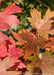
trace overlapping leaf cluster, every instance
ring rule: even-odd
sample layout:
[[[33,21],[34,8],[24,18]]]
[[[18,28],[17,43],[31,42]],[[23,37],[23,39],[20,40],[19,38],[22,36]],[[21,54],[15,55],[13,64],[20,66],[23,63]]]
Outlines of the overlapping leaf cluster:
[[[36,68],[38,66],[42,69],[43,75],[44,75],[45,72],[50,73],[52,72],[53,75],[53,72],[54,68],[52,67],[50,67],[51,61],[49,64],[50,69],[49,67],[48,69],[48,64],[45,63],[49,61],[45,59],[47,58],[44,57],[43,60],[40,56],[39,51],[40,53],[40,48],[44,49],[45,47],[45,50],[50,50],[48,51],[52,50],[53,53],[54,51],[54,11],[50,11],[50,9],[47,10],[45,15],[42,19],[41,16],[41,12],[37,11],[39,10],[33,9],[33,12],[31,12],[31,19],[30,17],[26,18],[31,22],[31,24],[37,31],[36,30],[36,35],[35,35],[28,30],[25,29],[18,32],[18,34],[12,31],[12,32],[14,36],[18,41],[16,44],[24,45],[23,48],[24,50],[25,48],[24,54],[25,52],[25,59],[27,55],[28,56],[29,56],[33,54],[34,56],[38,56],[40,58],[38,60],[34,58],[34,60],[31,59],[32,63],[30,64],[30,68],[29,72],[31,72],[27,74],[30,75],[34,75],[32,74],[35,67],[36,64]],[[50,61],[52,59],[53,63],[54,63],[53,59],[54,61],[54,59],[51,58],[53,57],[50,58],[49,56]],[[44,66],[47,68],[43,69],[43,67]],[[37,73],[41,73],[40,72],[38,69],[39,72]],[[45,56],[47,56],[46,54]],[[38,72],[34,72],[36,73]],[[30,61],[30,58],[29,59]]]
[[[8,36],[6,35],[0,31],[0,75],[21,75],[21,72],[18,71],[19,68],[21,69],[25,67],[25,65],[22,62],[21,60],[18,59],[23,56],[23,52],[22,49],[18,48],[15,47],[15,42],[11,36],[8,37]],[[7,30],[8,28],[11,28],[13,26],[13,24],[16,24],[17,25],[17,24],[22,24],[20,23],[19,19],[17,19],[17,16],[13,15],[14,13],[21,13],[22,12],[22,9],[20,7],[15,5],[15,3],[10,4],[8,7],[4,9],[4,11],[3,12],[0,12],[0,29]],[[10,69],[8,70],[8,69]],[[13,70],[13,69],[15,69]],[[14,71],[14,70],[16,70]],[[1,0],[2,1],[2,0]],[[11,69],[12,69],[12,70]]]
[[[31,18],[27,18],[31,23],[31,24],[37,31],[36,30],[36,35],[35,35],[28,30],[24,30],[20,31],[19,32],[18,34],[12,31],[13,35],[14,33],[14,38],[15,36],[17,40],[18,38],[18,44],[19,42],[23,44],[24,44],[24,46],[26,50],[26,54],[31,55],[33,53],[35,56],[38,52],[37,47],[38,49],[42,48],[46,48],[46,47],[50,48],[54,51],[54,47],[52,46],[54,46],[53,39],[54,41],[53,37],[54,38],[53,34],[54,36],[54,11],[50,11],[50,9],[47,10],[45,15],[43,19],[41,17],[41,12],[37,12],[39,11],[35,9],[34,8],[32,13],[31,11]],[[52,35],[51,36],[50,38],[48,34]],[[49,46],[48,44],[49,42]],[[52,48],[51,48],[51,47],[52,47]]]
[[[40,13],[37,9],[33,9],[33,12],[31,12],[31,19],[30,17],[26,18],[31,22],[31,24],[36,30],[36,35],[31,32],[29,31],[31,30],[25,29],[24,29],[20,31],[17,33],[11,30],[10,30],[14,36],[18,41],[17,43],[10,35],[9,37],[0,31],[0,75],[22,75],[21,71],[20,73],[18,69],[21,69],[26,67],[27,68],[22,62],[22,61],[18,59],[23,56],[25,60],[26,59],[27,59],[31,61],[32,61],[29,65],[30,69],[29,72],[33,72],[27,75],[34,75],[32,74],[34,71],[35,67],[39,66],[42,70],[43,74],[44,75],[44,72],[52,73],[53,74],[54,72],[53,71],[54,69],[52,65],[53,65],[54,65],[54,61],[52,60],[54,60],[53,56],[43,55],[43,58],[40,57],[40,48],[43,49],[45,48],[45,50],[52,50],[53,53],[54,51],[54,11],[50,11],[50,9],[47,10],[45,15],[42,19],[41,16],[41,11]],[[15,3],[10,4],[7,8],[5,8],[3,12],[0,12],[0,29],[4,29],[5,30],[10,29],[13,25],[14,24],[21,24],[21,23],[18,18],[17,20],[17,16],[14,15],[14,13],[22,13],[22,9],[18,6],[15,5]],[[20,46],[24,45],[23,46],[22,48],[18,47],[16,49],[16,45],[22,45]],[[38,68],[38,73],[40,73],[40,71]],[[37,56],[38,56],[38,58],[34,58]],[[45,69],[43,69],[44,67],[42,66],[45,66]],[[30,58],[29,56],[31,56],[31,60]],[[49,66],[49,70],[47,67]],[[48,58],[51,60],[46,59]],[[2,0],[0,0],[1,3]],[[50,63],[51,65],[49,65]],[[37,73],[36,71],[35,73]],[[24,74],[26,75],[26,73]],[[52,63],[53,61],[53,64]]]

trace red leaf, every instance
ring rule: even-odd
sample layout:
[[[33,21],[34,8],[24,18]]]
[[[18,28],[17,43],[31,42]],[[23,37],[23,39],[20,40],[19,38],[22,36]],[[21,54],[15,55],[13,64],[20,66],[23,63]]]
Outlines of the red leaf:
[[[0,44],[6,44],[6,40],[9,40],[8,36],[1,32],[0,33]]]
[[[3,12],[0,12],[0,29],[6,29],[10,28],[13,24],[21,24],[19,20],[18,18],[17,20],[17,16],[11,14],[16,13],[21,13],[22,11],[22,9],[18,6],[15,5],[15,3],[10,4],[7,8],[5,8]]]
[[[11,36],[10,36],[8,41],[6,41],[6,42],[7,49],[11,49],[14,45],[15,47],[15,42]]]
[[[0,0],[0,4],[1,2],[2,1],[4,0]]]
[[[0,57],[5,57],[7,55],[11,57],[17,57],[18,58],[22,56],[23,55],[22,51],[23,50],[19,48],[15,48],[15,42],[11,36],[10,38],[7,38],[10,40],[6,40],[4,45],[4,43],[1,44],[0,49]],[[4,42],[4,41],[3,40],[3,42]],[[7,53],[7,51],[8,51],[8,52]]]
[[[22,9],[18,6],[15,5],[15,3],[10,4],[6,9],[5,7],[4,12],[8,14],[17,13],[22,13]]]
[[[14,66],[11,68],[16,69],[22,69],[26,67],[22,62],[21,60],[18,60]]]
[[[1,45],[0,48],[0,57],[5,57],[7,54],[7,49],[5,45]]]
[[[8,54],[9,53],[11,57],[18,57],[18,58],[22,56],[23,55],[22,50],[23,49],[17,48],[16,49],[14,45],[13,47],[8,50]]]
[[[6,23],[2,20],[0,20],[0,29],[9,29],[11,27],[7,24],[4,24]]]

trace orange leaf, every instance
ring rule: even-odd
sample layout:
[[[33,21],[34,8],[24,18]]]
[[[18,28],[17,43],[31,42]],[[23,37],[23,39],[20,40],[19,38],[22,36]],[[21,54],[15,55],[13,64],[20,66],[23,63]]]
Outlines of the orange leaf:
[[[13,32],[12,30],[12,32],[14,36],[20,43],[24,44],[24,49],[26,49],[25,54],[25,56],[29,56],[33,53],[35,57],[39,51],[40,48],[44,48],[43,47],[46,42],[44,41],[46,40],[41,37],[37,37],[32,33],[28,30],[25,30],[25,29],[21,31],[20,30],[18,34]],[[21,42],[22,40],[23,42],[24,43]]]
[[[53,53],[54,51],[54,35],[48,38],[50,39],[48,42],[45,46],[45,48],[47,48],[51,49]],[[49,49],[45,49],[47,50]]]

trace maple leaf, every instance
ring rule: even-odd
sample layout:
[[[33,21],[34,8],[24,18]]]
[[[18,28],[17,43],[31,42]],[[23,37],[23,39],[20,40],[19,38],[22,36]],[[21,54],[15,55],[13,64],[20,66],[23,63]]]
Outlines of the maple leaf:
[[[33,53],[35,57],[39,51],[38,52],[39,48],[43,48],[44,44],[46,43],[44,39],[41,37],[37,37],[32,33],[28,30],[22,30],[21,32],[20,30],[18,34],[12,31],[12,32],[14,36],[20,43],[24,44],[24,47],[22,48],[26,49],[25,54],[25,56],[29,56],[30,55]]]
[[[7,54],[7,49],[5,45],[0,45],[0,57],[5,57]]]
[[[14,66],[13,65],[12,69],[22,69],[27,67],[22,63],[22,61],[21,60],[18,60]]]
[[[30,75],[35,75],[33,74],[37,75],[41,74],[42,75],[49,74],[53,75],[54,73],[54,65],[53,67],[54,63],[54,55],[51,55],[43,54],[43,58],[41,59],[38,58],[33,56],[31,57],[32,56],[28,57],[25,58],[31,61],[32,61],[29,65],[28,63],[27,69],[28,69],[27,73],[24,74],[27,75],[25,74]]]
[[[46,50],[50,49],[49,50],[51,49],[53,53],[54,51],[54,35],[50,37],[49,36],[49,41],[48,42],[45,46]]]
[[[7,49],[6,45],[0,45],[0,58],[3,57],[8,56],[13,57],[17,57],[18,58],[22,56],[23,56],[23,52],[22,49],[18,48],[15,48],[15,46],[11,47],[12,48]]]
[[[13,39],[10,35],[9,40],[6,41],[6,46],[8,50],[12,48],[14,45],[15,47],[15,40],[13,40]]]
[[[1,3],[1,1],[4,1],[2,0],[0,0],[0,5]]]
[[[13,57],[18,57],[18,58],[22,56],[23,54],[22,49],[18,48],[15,48],[15,42],[11,36],[10,36],[7,41],[7,38],[4,44],[4,40],[3,43],[1,41],[0,48],[0,57],[4,57],[8,55],[8,56]],[[5,39],[7,37],[2,37]]]
[[[6,46],[8,53],[9,56],[12,57],[18,57],[18,58],[22,56],[23,54],[22,49],[18,48],[15,47],[15,40],[12,40],[14,39],[10,36],[8,41],[6,41]]]
[[[4,12],[8,14],[17,13],[22,13],[22,9],[18,6],[15,5],[15,3],[10,4],[8,7],[7,6],[4,10]]]
[[[0,33],[0,44],[6,44],[6,40],[9,40],[8,36],[1,32]]]
[[[50,9],[47,10],[45,15],[42,20],[41,16],[41,12],[37,12],[39,11],[37,9],[33,9],[33,13],[32,11],[31,14],[32,18],[27,18],[31,23],[33,27],[37,29],[37,31],[39,34],[41,36],[47,39],[48,39],[48,34],[46,33],[53,34],[54,34],[54,25],[52,25],[53,20],[50,18],[54,17],[54,11],[50,11]]]
[[[8,52],[10,55],[10,57],[18,57],[18,58],[22,56],[23,56],[22,49],[18,48],[14,48],[16,47],[14,46],[8,50]]]
[[[0,12],[0,29],[6,29],[10,28],[13,24],[21,24],[19,20],[18,18],[17,20],[17,16],[11,14],[16,13],[21,13],[22,11],[22,9],[18,6],[15,5],[15,3],[10,4],[8,7],[7,5],[7,9],[6,7],[3,12]]]
[[[0,75],[20,75],[20,73],[16,71],[7,71],[7,69],[8,69],[13,66],[14,66],[15,62],[16,64],[16,59],[14,58],[6,57],[6,58],[0,61]]]

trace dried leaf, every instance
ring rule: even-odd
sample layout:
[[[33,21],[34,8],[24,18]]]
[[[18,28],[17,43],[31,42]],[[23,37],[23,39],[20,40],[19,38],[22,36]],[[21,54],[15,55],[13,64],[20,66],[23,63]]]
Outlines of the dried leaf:
[[[38,74],[44,75],[48,75],[49,74],[54,75],[54,55],[51,55],[43,54],[43,58],[42,59],[38,59],[33,57],[29,60],[33,61],[28,65],[29,69],[27,72],[27,73],[24,74],[27,75],[25,74],[29,75],[40,75]]]
[[[33,9],[33,13],[32,11],[31,14],[32,18],[27,18],[31,23],[33,27],[37,29],[37,33],[38,32],[40,36],[45,37],[43,38],[48,39],[48,34],[46,33],[53,34],[54,34],[54,25],[52,25],[53,21],[54,20],[50,18],[54,17],[54,11],[50,11],[50,9],[47,10],[45,15],[43,19],[41,17],[41,13],[39,12],[37,11],[39,10]],[[52,28],[53,28],[53,29],[52,30]]]
[[[14,58],[6,57],[5,59],[0,61],[0,75],[20,75],[20,73],[16,71],[5,71],[8,69],[13,66],[14,66],[15,62],[16,64],[16,59]]]

